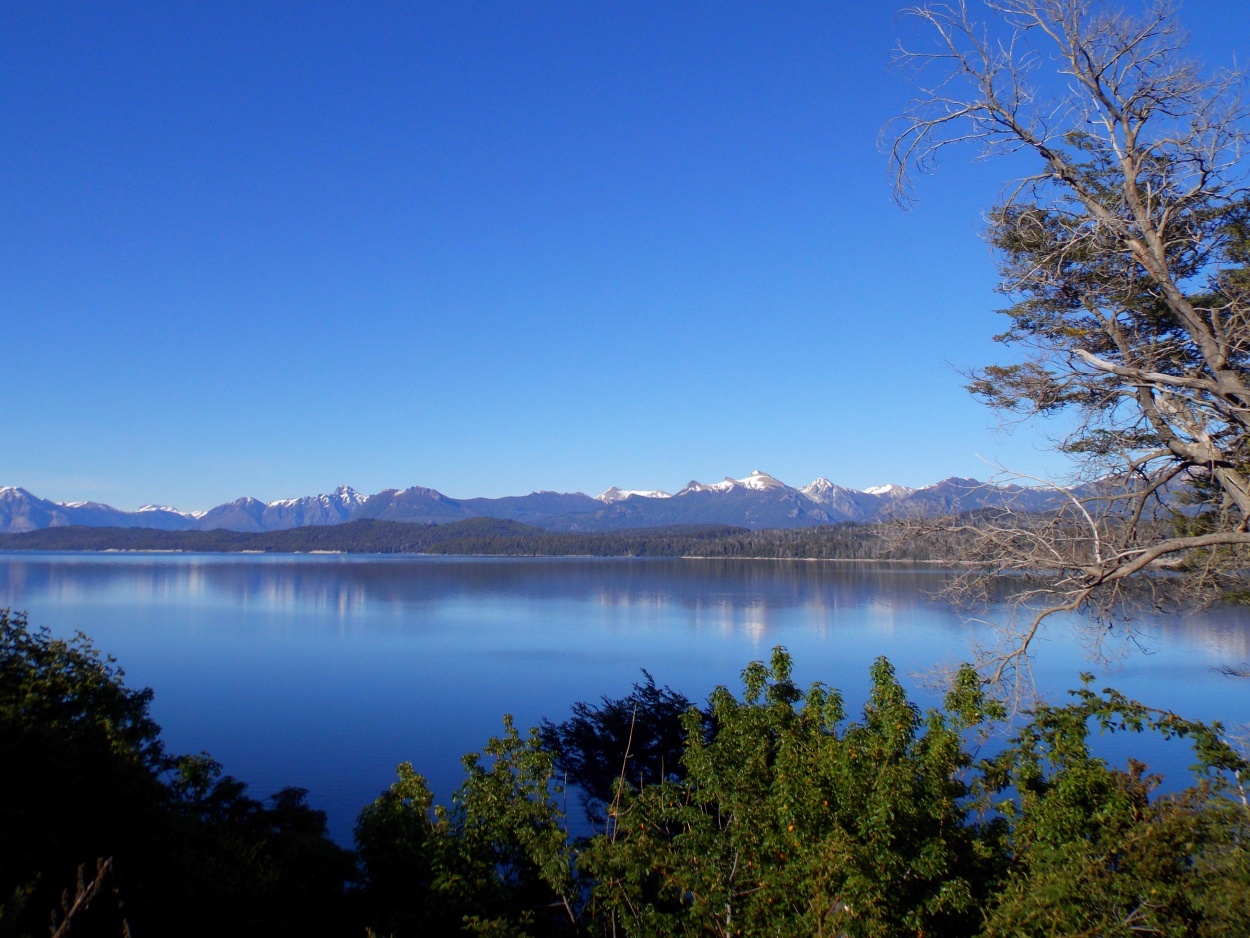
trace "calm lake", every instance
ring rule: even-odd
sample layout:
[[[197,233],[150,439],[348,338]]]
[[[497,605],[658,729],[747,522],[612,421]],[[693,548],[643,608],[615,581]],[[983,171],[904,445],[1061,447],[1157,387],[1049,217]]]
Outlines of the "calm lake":
[[[397,762],[412,761],[443,801],[460,781],[459,757],[500,730],[502,713],[512,713],[521,727],[566,717],[573,701],[626,695],[645,667],[657,680],[701,702],[717,683],[737,689],[739,671],[780,643],[792,651],[800,684],[821,680],[842,690],[853,714],[865,698],[868,665],[879,655],[888,656],[922,705],[934,702],[922,679],[934,665],[968,659],[970,642],[988,642],[989,632],[929,598],[944,574],[937,570],[874,565],[777,561],[438,558],[326,555],[0,554],[0,605],[29,612],[31,624],[64,636],[81,629],[124,667],[129,685],[154,687],[153,713],[172,752],[208,752],[261,797],[287,785],[306,787],[312,804],[328,812],[333,836],[348,843],[358,810],[391,782]],[[1214,614],[1146,620],[1131,644],[1112,633],[1104,649],[1124,653],[1110,661],[1089,659],[1071,620],[1054,621],[1039,649],[1035,678],[1047,696],[1057,700],[1083,670],[1147,703],[1232,726],[1250,721],[1250,681],[1220,677],[1212,667],[1250,660],[1250,631],[1245,611],[1225,610]],[[1184,748],[1165,747],[1150,754],[1152,765],[1175,777],[1190,761]],[[1120,735],[1103,743],[1108,758],[1120,762],[1126,741]],[[1140,739],[1129,739],[1127,750],[1141,752]]]

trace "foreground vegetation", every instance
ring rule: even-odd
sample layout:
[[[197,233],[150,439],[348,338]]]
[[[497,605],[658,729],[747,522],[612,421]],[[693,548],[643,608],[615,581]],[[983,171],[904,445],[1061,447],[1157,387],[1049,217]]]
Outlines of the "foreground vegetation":
[[[505,717],[502,734],[465,760],[466,778],[448,806],[439,806],[411,764],[359,817],[354,854],[328,841],[323,817],[290,788],[260,803],[205,757],[167,754],[149,714],[151,692],[128,689],[121,670],[80,635],[66,642],[30,628],[23,616],[0,611],[0,933],[10,935],[52,933],[209,935],[442,935],[1224,935],[1250,932],[1250,811],[1240,781],[1250,766],[1222,741],[1220,730],[1083,686],[1066,706],[1039,706],[988,758],[976,755],[1001,712],[969,668],[959,671],[942,707],[923,713],[910,701],[884,658],[873,665],[870,697],[855,717],[834,689],[795,686],[784,649],[744,669],[741,696],[719,687],[702,709],[647,679],[626,699],[577,704],[570,719],[522,733]],[[1197,759],[1188,788],[1166,795],[1139,761],[1116,769],[1090,754],[1089,735],[1095,727],[1188,738]],[[562,807],[565,778],[582,789],[594,835],[570,838]]]

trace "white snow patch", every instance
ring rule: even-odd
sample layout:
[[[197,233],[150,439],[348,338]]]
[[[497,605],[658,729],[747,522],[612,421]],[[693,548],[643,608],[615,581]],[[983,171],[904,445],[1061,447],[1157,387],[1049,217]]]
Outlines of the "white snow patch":
[[[837,491],[839,487],[822,477],[815,480],[808,485],[799,489],[800,492],[809,496]]]
[[[863,490],[866,494],[884,496],[892,498],[901,498],[914,493],[915,489],[891,483],[883,485],[870,487]]]
[[[781,482],[774,477],[757,469],[753,471],[744,479],[736,480],[737,483],[747,488],[758,490],[766,490],[774,488],[786,488],[785,484]]]
[[[677,493],[679,495],[713,490],[711,486],[692,480]]]
[[[609,504],[620,502],[632,496],[648,498],[671,498],[672,494],[658,490],[626,490],[613,486],[599,495],[596,499]]]
[[[726,476],[722,481],[709,484],[692,481],[685,486],[678,494],[684,494],[707,491],[722,493],[728,492],[738,488],[746,488],[756,490],[766,490],[776,488],[789,488],[785,484],[770,475],[759,470],[755,470],[749,475],[741,480]]]
[[[337,487],[332,496],[336,498],[344,505],[350,507],[356,507],[367,501],[368,497],[361,494],[348,485],[344,484]]]
[[[285,508],[303,504],[318,503],[327,507],[333,502],[337,502],[347,507],[355,507],[367,501],[367,496],[363,496],[349,486],[340,484],[331,494],[322,494],[277,500],[269,503],[265,507],[278,508]]]

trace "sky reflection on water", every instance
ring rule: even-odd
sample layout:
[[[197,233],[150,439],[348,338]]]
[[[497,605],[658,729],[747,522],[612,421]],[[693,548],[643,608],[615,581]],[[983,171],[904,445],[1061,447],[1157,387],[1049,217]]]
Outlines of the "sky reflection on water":
[[[985,640],[985,631],[929,597],[944,576],[940,571],[876,565],[757,561],[487,559],[286,555],[0,554],[0,605],[29,611],[32,622],[64,635],[80,628],[123,665],[131,684],[155,688],[154,714],[174,751],[208,751],[261,795],[287,784],[308,787],[312,803],[329,811],[334,835],[347,840],[358,808],[389,783],[396,763],[410,759],[444,799],[460,779],[459,757],[499,730],[504,711],[526,727],[544,716],[561,720],[574,700],[624,694],[642,669],[699,701],[721,682],[735,689],[742,666],[782,643],[793,653],[799,682],[822,681],[842,689],[853,712],[863,700],[870,661],[886,654],[904,677],[968,658],[970,641]],[[1127,654],[1108,663],[1089,661],[1071,629],[1055,623],[1042,643],[1035,673],[1051,697],[1076,684],[1081,669],[1154,705],[1173,707],[1184,715],[1234,724],[1250,720],[1250,683],[1217,677],[1210,667],[1250,659],[1245,613],[1228,610],[1217,615],[1159,618],[1140,625],[1140,648],[1112,638]],[[1155,759],[1172,772],[1189,762],[1184,753]],[[1119,740],[1107,744],[1110,758],[1125,748]],[[908,677],[922,703],[933,698]]]

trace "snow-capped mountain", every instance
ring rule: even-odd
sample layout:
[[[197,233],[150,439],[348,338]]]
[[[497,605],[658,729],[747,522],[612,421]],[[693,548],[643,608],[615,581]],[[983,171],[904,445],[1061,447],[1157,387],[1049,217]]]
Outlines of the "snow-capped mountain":
[[[913,494],[917,490],[915,489],[891,483],[883,485],[870,487],[864,490],[864,493],[876,496],[883,496],[892,499],[898,499],[905,498]]]
[[[763,491],[789,487],[772,476],[757,469],[752,471],[746,478],[738,480],[727,480],[748,489]]]
[[[21,487],[0,487],[0,532],[16,532],[74,525],[97,527],[140,527],[167,530],[187,530],[196,527],[195,520],[172,509],[148,505],[136,512],[125,512],[104,504],[87,501],[57,503],[37,497]]]
[[[631,497],[654,498],[671,498],[671,494],[663,491],[655,490],[622,490],[614,485],[599,495],[596,499],[607,504],[611,504],[625,500]]]
[[[692,480],[677,495],[685,495],[701,492],[714,492],[725,493],[740,489],[745,489],[759,491],[767,491],[777,489],[790,489],[786,485],[770,475],[759,470],[755,470],[743,479],[737,479],[727,476],[720,482],[707,484]]]
[[[341,485],[332,493],[270,502],[261,514],[261,522],[266,530],[275,530],[313,525],[326,525],[342,523],[353,517],[368,499],[347,485]]]
[[[867,492],[839,486],[822,477],[798,490],[813,502],[822,506],[834,517],[840,520],[860,521],[872,516],[881,509],[881,500]]]
[[[661,498],[629,498],[609,503],[607,510],[601,510],[588,517],[554,519],[554,528],[575,530],[606,530],[691,524],[727,524],[754,528],[806,526],[827,523],[834,519],[820,506],[769,474],[757,470],[742,479],[728,477],[717,483],[702,483],[694,479],[674,495]]]
[[[8,486],[0,488],[0,531],[13,532],[20,532],[60,526],[69,524],[67,511],[63,507],[35,496],[20,487]]]
[[[11,533],[71,525],[98,527],[146,527],[173,530],[224,529],[255,532],[369,519],[440,524],[479,516],[506,519],[562,531],[599,531],[697,524],[720,524],[758,528],[780,528],[875,520],[893,513],[962,511],[989,506],[1008,506],[1029,512],[1055,507],[1064,496],[1057,491],[1011,485],[994,485],[956,476],[918,489],[892,484],[857,491],[820,478],[798,489],[757,469],[743,478],[728,477],[717,483],[690,482],[676,493],[611,486],[596,498],[580,493],[539,492],[500,498],[453,499],[431,488],[387,489],[368,497],[343,484],[330,493],[266,502],[246,497],[204,511],[184,512],[165,506],[146,505],[131,513],[93,502],[53,503],[17,487],[0,487],[0,533]]]
[[[263,520],[266,503],[251,497],[242,497],[234,501],[217,506],[206,512],[198,521],[198,527],[203,530],[225,529],[246,532],[258,532],[267,530]]]

